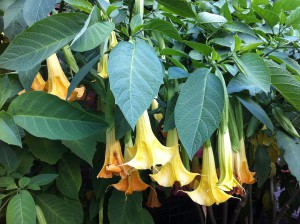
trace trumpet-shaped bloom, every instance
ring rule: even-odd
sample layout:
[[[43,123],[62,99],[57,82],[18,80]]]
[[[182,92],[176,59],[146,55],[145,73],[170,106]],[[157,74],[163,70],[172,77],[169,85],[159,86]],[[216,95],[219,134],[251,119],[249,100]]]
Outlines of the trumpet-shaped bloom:
[[[161,206],[161,204],[158,199],[157,194],[155,191],[156,190],[151,189],[149,194],[148,199],[146,203],[146,206],[152,208],[157,208]]]
[[[99,75],[100,76],[104,79],[108,78],[108,54],[104,54],[101,58],[99,64],[98,62],[98,66],[97,70]]]
[[[164,165],[171,160],[175,149],[178,146],[167,147],[162,145],[155,136],[152,131],[150,122],[149,117],[146,110],[139,119],[136,126],[136,137],[135,141],[134,146],[128,149],[131,153],[130,154],[135,153],[134,157],[128,162],[126,164],[137,169],[150,169],[155,166],[161,164],[159,165]]]
[[[195,190],[190,192],[186,192],[192,200],[201,205],[210,206],[215,203],[218,204],[226,201],[232,196],[227,194],[222,190],[217,187],[218,178],[217,175],[215,166],[215,162],[213,152],[211,147],[210,142],[206,142],[203,150],[203,154],[202,171],[200,182],[198,186]]]
[[[40,73],[38,71],[38,73],[34,79],[34,80],[31,86],[31,89],[35,91],[43,91],[45,87],[46,83]]]
[[[110,178],[114,175],[118,176],[119,174],[122,178],[126,178],[128,174],[128,170],[131,168],[127,166],[123,166],[124,162],[124,159],[122,154],[120,142],[115,139],[115,130],[114,125],[112,128],[106,131],[106,146],[105,159],[104,164],[101,170],[97,176],[97,178]]]
[[[163,166],[158,173],[150,175],[156,182],[162,186],[167,187],[172,187],[176,180],[177,181],[179,182],[181,186],[189,184],[198,174],[189,172],[184,166],[180,157],[180,155],[178,145],[178,138],[176,129],[173,129],[168,132],[167,141],[167,146],[171,146],[175,145],[177,147],[173,149],[173,155],[170,161]]]
[[[117,184],[112,184],[113,187],[120,191],[124,191],[126,195],[130,195],[131,194],[135,191],[143,191],[149,187],[149,185],[143,182],[140,177],[139,174],[139,172],[135,169],[133,170],[131,170],[129,174],[126,178],[122,178]]]
[[[233,189],[235,187],[239,185],[238,181],[235,178],[233,174],[233,153],[232,151],[230,139],[228,127],[226,127],[224,133],[221,131],[219,131],[218,136],[218,153],[220,168],[220,176],[218,184],[217,184],[219,188],[225,191],[229,191]]]
[[[116,36],[116,33],[113,31],[112,31],[109,37],[109,50],[112,50],[118,43]]]
[[[253,184],[255,181],[254,177],[255,173],[250,171],[249,170],[248,164],[245,151],[245,145],[243,137],[240,141],[240,151],[237,153],[233,153],[234,157],[234,172],[237,179],[241,184]]]
[[[69,81],[65,75],[60,65],[58,58],[56,54],[52,54],[51,56],[46,59],[47,63],[48,73],[48,80],[47,80],[45,88],[48,93],[55,95],[64,100],[66,99],[67,95],[68,87],[70,86],[70,82]],[[68,99],[70,101],[78,100],[82,98],[84,94],[85,90],[84,86],[79,88],[75,88],[75,90],[73,91]]]

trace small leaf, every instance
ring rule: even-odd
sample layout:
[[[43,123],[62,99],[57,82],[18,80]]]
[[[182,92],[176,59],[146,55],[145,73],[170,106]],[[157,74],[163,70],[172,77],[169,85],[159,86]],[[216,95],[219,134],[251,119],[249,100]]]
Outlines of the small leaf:
[[[156,1],[165,7],[165,8],[178,15],[184,17],[195,17],[195,15],[190,5],[187,1],[183,0],[158,0]]]
[[[35,184],[39,186],[43,186],[48,184],[54,181],[58,176],[57,174],[42,174],[35,176],[31,177],[31,182],[29,183],[34,184]]]
[[[4,166],[9,172],[14,172],[18,165],[18,159],[16,154],[13,149],[8,146],[7,144],[0,141],[0,164]]]
[[[61,193],[70,198],[74,199],[78,199],[78,194],[81,184],[82,181],[81,176],[81,172],[79,164],[77,160],[71,157],[67,157],[69,158],[64,158],[58,163],[59,169],[58,178],[56,179],[56,183],[57,187]]]
[[[204,68],[197,70],[191,74],[182,88],[175,109],[175,122],[178,132],[180,138],[190,158],[192,158],[205,141],[212,135],[219,125],[224,105],[224,94],[221,82],[217,77],[209,73],[209,70]]]
[[[272,29],[279,21],[280,20],[278,15],[275,13],[269,10],[265,9],[262,8],[256,5],[252,5],[252,7],[257,14],[266,21],[266,22]]]
[[[0,177],[0,187],[3,188],[7,188],[9,186],[14,185],[16,184],[13,178],[11,177]]]
[[[162,66],[157,56],[152,47],[151,47],[144,41],[140,40],[136,40],[134,44],[127,42],[121,42],[111,51],[108,63],[108,70],[110,81],[110,86],[116,101],[116,103],[120,108],[132,128],[134,128],[138,119],[149,106],[152,99],[156,96],[163,79]]]
[[[199,24],[206,24],[211,25],[216,28],[218,28],[222,26],[223,24],[227,22],[226,18],[220,15],[218,15],[206,12],[201,12],[199,13],[198,14],[198,20]]]
[[[253,30],[246,24],[242,22],[238,21],[231,21],[233,22],[229,22],[224,25],[224,26],[227,30],[232,31],[243,33],[249,34],[250,35],[256,37],[256,36]]]
[[[75,106],[53,95],[38,91],[34,91],[32,92],[27,92],[17,97],[10,105],[8,110],[14,117],[16,124],[20,126],[32,134],[38,137],[45,137],[51,139],[72,140],[81,139],[89,136],[102,130],[106,127],[104,120],[98,116],[90,114]],[[39,107],[39,110],[35,109]]]
[[[178,32],[172,24],[164,20],[158,19],[151,19],[150,21],[145,23],[143,27],[144,30],[152,30],[157,31],[170,37],[176,40],[180,41],[181,39],[181,38]]]
[[[0,111],[0,140],[1,140],[9,144],[16,145],[22,147],[21,137],[19,133],[19,131],[14,121],[14,120],[13,116],[8,113],[7,113],[4,111]]]
[[[269,155],[267,150],[263,145],[262,147],[261,145],[257,147],[255,154],[255,158],[254,169],[255,169],[258,180],[258,187],[261,187],[267,179],[269,175],[270,171],[271,159],[270,161]]]
[[[11,97],[15,96],[16,94],[22,90],[22,86],[20,84],[16,75],[11,75],[11,74],[9,75],[1,75],[0,78],[0,108],[2,108],[2,107],[7,100]]]
[[[26,188],[24,187],[28,186],[29,182],[30,184],[31,179],[27,177],[22,177],[18,182],[19,187],[22,188]]]
[[[66,0],[64,1],[75,7],[85,12],[90,13],[93,7],[91,3],[89,1],[85,0]]]
[[[16,148],[14,149],[17,155],[18,159],[18,166],[16,170],[16,172],[22,175],[24,175],[30,172],[31,167],[33,166],[33,162],[35,159],[31,153],[26,149],[22,148]]]
[[[35,224],[36,222],[36,214],[35,203],[31,195],[28,191],[24,190],[23,189],[20,193],[12,197],[8,204],[6,214],[6,218],[7,224]]]
[[[182,41],[186,44],[193,49],[196,50],[202,54],[206,56],[208,56],[213,52],[213,48],[210,47],[204,44],[190,41]]]

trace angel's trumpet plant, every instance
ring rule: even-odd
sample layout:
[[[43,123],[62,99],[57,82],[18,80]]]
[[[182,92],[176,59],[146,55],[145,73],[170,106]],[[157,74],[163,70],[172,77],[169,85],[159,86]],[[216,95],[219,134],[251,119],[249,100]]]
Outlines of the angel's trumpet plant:
[[[193,201],[201,205],[208,206],[210,206],[215,203],[218,204],[226,201],[232,196],[227,194],[222,190],[217,187],[217,185],[218,179],[216,170],[214,157],[210,141],[208,141],[204,144],[203,155],[202,170],[200,182],[198,186],[195,190],[190,192],[186,192]]]
[[[108,78],[108,54],[104,54],[101,58],[99,64],[98,62],[98,66],[97,70],[99,75],[100,76],[104,79]]]
[[[31,86],[31,89],[35,91],[43,91],[45,87],[46,83],[43,78],[41,74],[38,71],[38,73],[34,79],[34,80]]]
[[[112,50],[118,43],[116,35],[117,34],[113,31],[112,31],[109,37],[109,50]]]
[[[158,107],[158,103],[156,99],[153,99],[151,105],[151,110],[156,110]],[[162,120],[163,116],[161,113],[157,113],[153,115],[156,121],[159,122]]]
[[[178,137],[176,129],[171,129],[173,130],[168,131],[167,142],[166,146],[175,146],[171,160],[163,166],[162,167],[158,173],[150,175],[156,182],[162,186],[167,187],[171,187],[177,181],[179,182],[181,186],[189,184],[198,174],[189,172],[184,166],[180,157],[179,149],[178,144]]]
[[[157,208],[161,206],[161,204],[158,199],[157,194],[154,189],[155,189],[154,187],[152,190],[151,188],[146,204],[146,206],[150,208]]]
[[[59,60],[56,54],[52,54],[51,56],[46,59],[48,71],[48,79],[46,83],[45,90],[49,93],[55,95],[64,100],[66,100],[67,96],[68,88],[70,85],[70,83],[63,71],[59,62]],[[78,100],[82,99],[85,91],[85,87],[81,87],[79,88],[75,88],[75,90],[73,91],[67,101],[71,101]]]
[[[134,146],[128,149],[134,155],[133,159],[125,164],[138,169],[151,169],[151,167],[155,167],[157,165],[164,165],[171,160],[173,154],[177,146],[175,145],[171,147],[167,147],[162,145],[155,136],[152,130],[147,110],[141,115],[141,116],[138,120],[136,127],[136,137],[135,141]]]
[[[128,176],[128,172],[131,168],[123,165],[125,161],[124,160],[121,149],[121,146],[119,141],[115,139],[115,129],[114,124],[111,128],[106,131],[106,146],[105,159],[104,164],[101,170],[97,176],[97,178],[112,178],[113,175],[118,176],[122,176],[120,177],[125,178]]]

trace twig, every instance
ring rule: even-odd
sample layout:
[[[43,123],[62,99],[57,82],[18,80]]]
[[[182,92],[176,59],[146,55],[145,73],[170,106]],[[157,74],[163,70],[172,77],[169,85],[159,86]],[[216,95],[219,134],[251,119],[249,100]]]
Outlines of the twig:
[[[248,224],[253,224],[253,209],[252,205],[253,207],[252,202],[253,204],[252,199],[252,187],[251,183],[248,187],[248,193],[249,209],[248,220]]]
[[[195,203],[196,208],[199,215],[200,222],[201,224],[205,224],[205,220],[203,212],[201,206],[199,204]]]
[[[272,223],[273,223],[276,217],[276,205],[274,193],[274,179],[272,176],[270,179],[270,199],[272,207],[272,214],[271,218],[273,219],[271,219]]]
[[[274,224],[279,224],[281,220],[285,214],[290,208],[290,206],[294,201],[300,193],[300,189],[299,187],[291,198],[290,196],[290,198],[284,205],[281,209],[274,222]]]
[[[241,200],[237,205],[234,211],[234,213],[230,221],[230,224],[235,224],[237,220],[240,213],[240,210],[246,205],[248,198],[248,196],[246,195],[244,195]]]
[[[222,218],[222,224],[227,224],[228,216],[228,202],[227,201],[223,203]]]
[[[206,207],[208,208],[208,212],[211,224],[216,224],[216,222],[213,211],[212,206],[208,206],[210,207]]]

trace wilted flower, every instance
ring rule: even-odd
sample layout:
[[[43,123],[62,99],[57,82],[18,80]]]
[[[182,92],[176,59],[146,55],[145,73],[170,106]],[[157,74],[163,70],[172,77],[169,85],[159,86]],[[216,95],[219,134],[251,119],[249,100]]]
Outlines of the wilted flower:
[[[155,191],[156,190],[151,189],[149,194],[148,199],[146,203],[146,206],[152,208],[157,208],[161,206],[161,204],[158,199],[157,194]]]
[[[67,95],[68,87],[70,86],[70,82],[69,81],[65,75],[62,69],[57,56],[56,54],[52,54],[51,56],[46,59],[47,63],[48,73],[48,79],[46,83],[45,90],[49,93],[55,95],[64,100],[66,99]],[[82,98],[84,94],[85,90],[84,86],[79,88],[75,88],[75,90],[73,91],[68,99],[70,101],[78,100]]]

